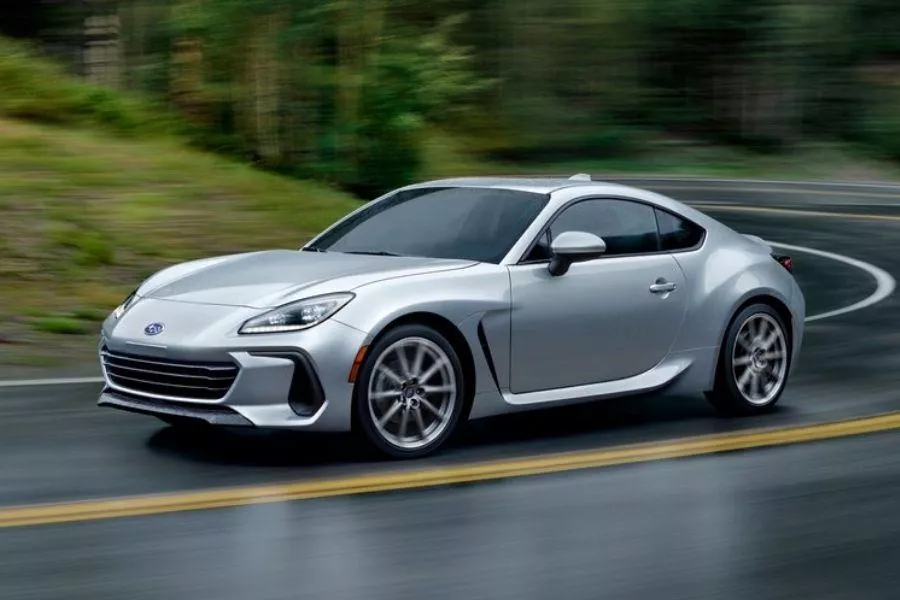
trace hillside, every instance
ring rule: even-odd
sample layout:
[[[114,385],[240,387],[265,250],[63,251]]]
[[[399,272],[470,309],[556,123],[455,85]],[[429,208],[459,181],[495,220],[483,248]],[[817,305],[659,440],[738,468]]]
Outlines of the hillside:
[[[0,220],[3,224],[0,253],[0,364],[46,365],[76,352],[90,361],[98,323],[142,278],[171,263],[192,258],[272,247],[296,247],[333,220],[359,204],[353,198],[322,185],[271,175],[218,157],[194,151],[170,139],[139,141],[76,129],[65,129],[0,118]]]

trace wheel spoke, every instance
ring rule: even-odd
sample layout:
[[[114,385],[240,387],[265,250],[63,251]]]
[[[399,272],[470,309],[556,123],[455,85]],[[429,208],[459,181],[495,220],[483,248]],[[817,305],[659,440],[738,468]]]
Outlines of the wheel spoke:
[[[370,394],[370,399],[377,400],[399,397],[401,394],[401,390],[385,390]]]
[[[749,353],[752,352],[752,348],[751,343],[744,339],[743,335],[738,335],[737,342],[745,352]]]
[[[421,372],[423,362],[426,350],[425,346],[421,344],[418,344],[412,367],[412,374],[416,375]]]
[[[753,372],[751,376],[751,390],[750,392],[751,396],[755,398],[759,396],[760,384],[760,374]]]
[[[448,363],[442,358],[438,358],[432,366],[422,374],[419,378],[420,383],[423,383],[427,381],[442,369]]]
[[[764,340],[768,331],[770,326],[769,322],[765,320],[758,320],[759,325],[758,326],[756,340]],[[761,342],[764,344],[765,342]]]
[[[402,406],[402,402],[396,401],[392,405],[384,414],[379,420],[379,424],[382,428],[393,417]]]
[[[409,410],[404,410],[402,413],[398,433],[398,438],[402,440],[406,435],[407,426],[409,417]]]
[[[405,346],[398,346],[396,350],[396,354],[399,362],[401,371],[404,378],[407,379],[411,378],[411,374],[410,367],[408,359],[406,352]]]
[[[736,366],[746,366],[752,363],[752,356],[746,355],[734,359],[732,363]]]
[[[403,379],[398,375],[394,371],[384,364],[380,364],[378,367],[378,372],[390,380],[398,386],[403,384]]]
[[[420,408],[416,407],[414,410],[414,416],[420,433],[420,437],[423,438],[425,437],[425,425]]]
[[[782,351],[778,350],[778,351],[769,352],[762,355],[763,360],[774,360],[783,358],[784,354]]]
[[[747,368],[737,381],[737,386],[742,390],[744,390],[752,375],[751,369]]]
[[[763,340],[761,344],[764,349],[771,349],[778,339],[779,335],[779,331],[773,331],[767,338]]]
[[[423,398],[420,398],[420,404],[427,409],[438,418],[442,420],[443,416],[439,410],[429,401]]]
[[[443,385],[441,386],[422,386],[422,390],[424,391],[424,394],[435,394],[442,393],[451,392],[455,391],[455,387],[451,385]]]

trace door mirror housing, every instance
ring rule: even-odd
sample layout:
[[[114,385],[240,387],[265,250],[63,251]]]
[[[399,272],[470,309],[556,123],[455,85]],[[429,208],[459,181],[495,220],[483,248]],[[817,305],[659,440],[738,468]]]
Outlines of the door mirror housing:
[[[558,276],[566,273],[572,263],[595,259],[601,256],[606,250],[606,245],[603,239],[591,233],[579,231],[567,231],[556,237],[551,244],[552,258],[549,267],[551,275]]]

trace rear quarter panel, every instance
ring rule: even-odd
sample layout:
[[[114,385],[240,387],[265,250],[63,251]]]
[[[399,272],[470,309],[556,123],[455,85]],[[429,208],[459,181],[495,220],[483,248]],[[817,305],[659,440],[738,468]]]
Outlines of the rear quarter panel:
[[[770,296],[779,300],[791,310],[799,320],[801,333],[805,309],[802,295],[792,275],[772,259],[765,247],[730,231],[710,230],[703,246],[696,251],[673,254],[685,273],[688,282],[688,309],[684,326],[674,347],[673,352],[713,347],[718,349],[724,337],[726,329],[739,307],[752,298],[758,296]],[[799,343],[797,322],[793,329],[795,341]],[[710,382],[714,374],[715,363],[709,367]]]

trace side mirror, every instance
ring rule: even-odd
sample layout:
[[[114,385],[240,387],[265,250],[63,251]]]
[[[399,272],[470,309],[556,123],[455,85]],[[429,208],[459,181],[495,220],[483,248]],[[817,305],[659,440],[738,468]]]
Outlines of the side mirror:
[[[551,244],[552,258],[549,267],[549,272],[554,276],[562,275],[567,272],[572,263],[594,259],[602,255],[606,250],[606,245],[602,238],[590,233],[579,231],[567,231],[556,237]]]

